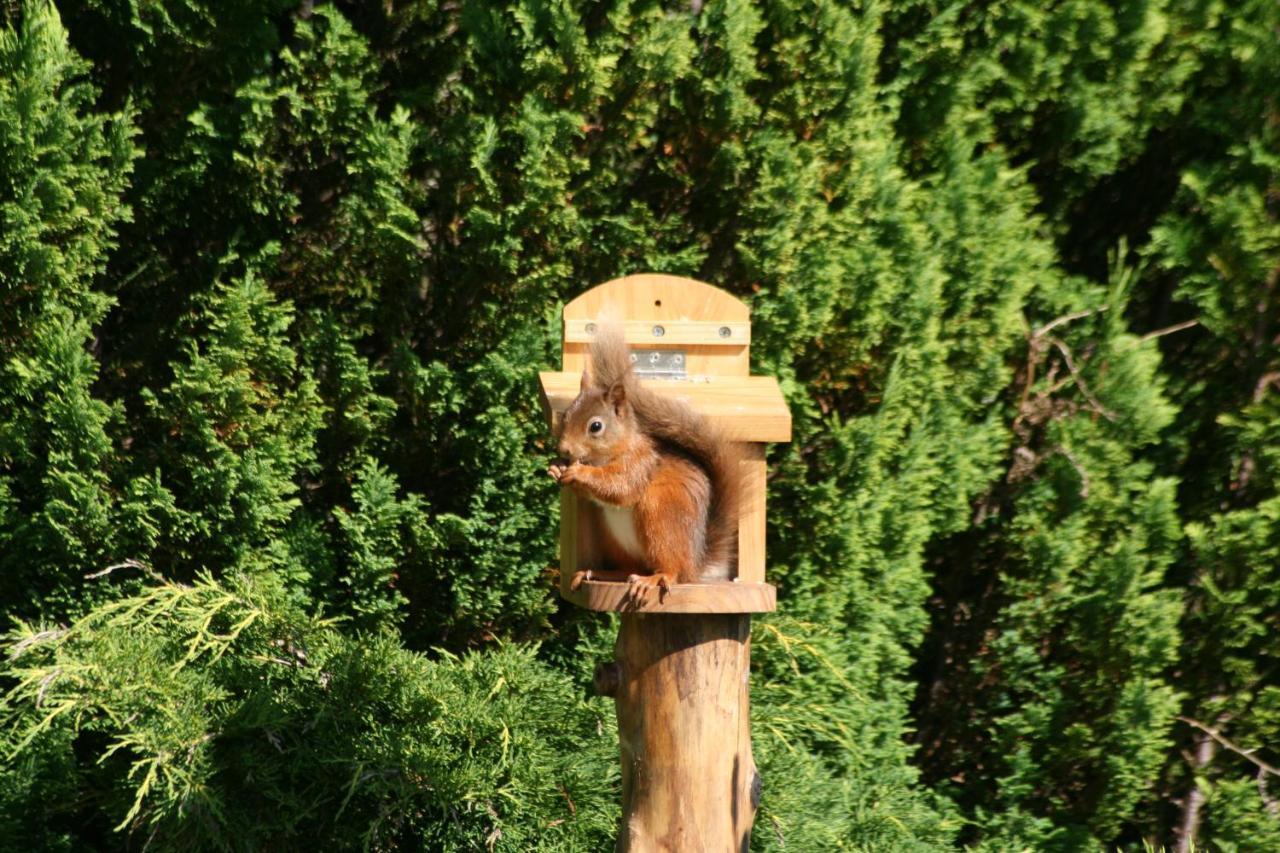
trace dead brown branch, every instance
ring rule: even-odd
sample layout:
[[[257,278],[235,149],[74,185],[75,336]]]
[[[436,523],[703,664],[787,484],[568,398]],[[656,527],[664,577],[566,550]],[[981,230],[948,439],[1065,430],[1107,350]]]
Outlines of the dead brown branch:
[[[1144,334],[1139,339],[1139,344],[1187,329],[1199,325],[1199,319],[1192,319]]]
[[[1252,763],[1267,774],[1274,775],[1280,777],[1280,769],[1253,755],[1256,749],[1245,749],[1237,745],[1225,737],[1216,729],[1195,719],[1179,715],[1175,718],[1202,731],[1224,748],[1244,758]]]

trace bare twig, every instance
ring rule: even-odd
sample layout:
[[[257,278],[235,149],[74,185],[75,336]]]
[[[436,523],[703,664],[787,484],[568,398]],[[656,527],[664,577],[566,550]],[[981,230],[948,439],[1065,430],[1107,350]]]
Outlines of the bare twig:
[[[1270,387],[1274,385],[1280,384],[1280,371],[1272,371],[1262,375],[1256,383],[1252,397],[1252,402],[1257,403],[1261,401]]]
[[[1075,366],[1070,350],[1060,339],[1055,337],[1050,339],[1054,346],[1060,351],[1069,370],[1075,379],[1081,392],[1098,413],[1110,420],[1115,420],[1115,415],[1105,408],[1092,393]]]
[[[149,567],[137,560],[130,558],[120,563],[109,566],[99,571],[88,574],[83,577],[86,579],[94,579],[108,575],[117,570],[127,568],[133,568],[138,569],[153,577],[159,577]]]
[[[1215,741],[1205,733],[1197,737],[1195,756],[1186,756],[1193,770],[1193,775],[1182,803],[1182,816],[1177,834],[1175,853],[1193,853],[1202,817],[1202,811],[1207,798],[1206,792],[1199,783],[1199,776],[1204,773],[1212,762],[1216,750]]]
[[[1199,325],[1199,319],[1192,319],[1144,334],[1139,339],[1139,344],[1180,331]]]
[[[1087,309],[1058,317],[1033,332],[1032,338],[1039,338],[1044,336],[1048,332],[1060,325],[1090,316],[1094,314],[1103,312],[1109,309],[1109,305],[1103,305],[1095,309]]]
[[[46,692],[54,680],[61,674],[62,670],[57,667],[51,671],[41,680],[37,694],[35,704],[37,708],[43,705]]]
[[[1245,749],[1235,744],[1224,736],[1216,729],[1194,719],[1183,716],[1178,716],[1175,718],[1202,731],[1216,741],[1219,745],[1251,762],[1266,773],[1280,777],[1280,769],[1258,758],[1253,753],[1257,750]]]

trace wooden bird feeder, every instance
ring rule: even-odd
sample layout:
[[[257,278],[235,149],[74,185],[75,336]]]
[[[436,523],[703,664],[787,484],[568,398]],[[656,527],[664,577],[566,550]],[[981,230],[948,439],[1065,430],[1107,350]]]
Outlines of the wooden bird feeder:
[[[593,336],[601,323],[621,321],[641,382],[657,393],[681,398],[743,445],[743,498],[739,518],[737,575],[732,580],[674,585],[666,596],[630,597],[625,583],[585,581],[575,590],[569,584],[577,570],[598,567],[598,529],[586,501],[567,487],[561,492],[560,587],[562,597],[587,609],[623,613],[613,662],[596,667],[596,689],[616,699],[622,757],[623,819],[617,846],[618,851],[746,851],[761,786],[751,754],[748,694],[750,613],[774,611],[777,591],[765,579],[765,443],[790,440],[791,417],[775,378],[749,375],[750,323],[748,306],[724,291],[692,279],[648,274],[628,276],[596,286],[565,306],[561,372],[540,373],[543,402],[552,430],[577,394]]]

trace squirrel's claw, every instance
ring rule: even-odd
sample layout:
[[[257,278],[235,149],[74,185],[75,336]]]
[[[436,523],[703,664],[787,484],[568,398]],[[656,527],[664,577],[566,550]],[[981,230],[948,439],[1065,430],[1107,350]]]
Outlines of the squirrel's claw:
[[[629,590],[629,596],[636,600],[637,604],[641,603],[648,598],[649,590],[657,589],[659,603],[663,602],[671,589],[671,579],[668,575],[659,573],[650,575],[632,575],[628,578]]]
[[[578,470],[577,463],[556,461],[549,465],[547,469],[548,474],[557,482],[563,485],[569,485],[578,479],[576,475]]]
[[[569,587],[571,591],[575,591],[580,588],[583,582],[591,579],[591,571],[589,570],[580,570],[576,572],[571,579]]]

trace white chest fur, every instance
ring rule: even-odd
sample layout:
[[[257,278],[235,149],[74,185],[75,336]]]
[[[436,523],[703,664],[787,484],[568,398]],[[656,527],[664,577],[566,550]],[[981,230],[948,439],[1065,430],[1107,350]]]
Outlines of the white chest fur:
[[[643,560],[644,556],[634,519],[633,509],[628,507],[619,507],[597,502],[605,526],[612,537],[625,552],[637,559]]]

